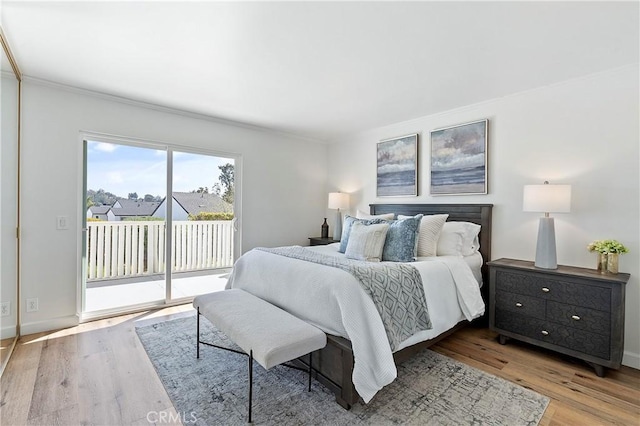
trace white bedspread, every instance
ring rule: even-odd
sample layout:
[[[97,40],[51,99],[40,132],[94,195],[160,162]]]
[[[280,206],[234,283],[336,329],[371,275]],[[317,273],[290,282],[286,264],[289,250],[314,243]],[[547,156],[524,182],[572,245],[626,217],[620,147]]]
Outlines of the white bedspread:
[[[253,250],[243,255],[236,263],[226,288],[241,288],[281,308],[331,334],[341,336],[351,341],[355,360],[353,378],[354,386],[365,402],[369,402],[376,392],[396,378],[397,373],[392,354],[382,321],[374,304],[352,275],[340,269],[277,255],[263,251]],[[484,304],[481,297],[478,284],[469,267],[460,257],[434,257],[411,263],[421,273],[433,329],[420,332],[403,342],[399,349],[434,337],[449,329],[465,318],[470,320],[484,314]],[[330,255],[344,256],[337,251],[339,244],[309,248]]]

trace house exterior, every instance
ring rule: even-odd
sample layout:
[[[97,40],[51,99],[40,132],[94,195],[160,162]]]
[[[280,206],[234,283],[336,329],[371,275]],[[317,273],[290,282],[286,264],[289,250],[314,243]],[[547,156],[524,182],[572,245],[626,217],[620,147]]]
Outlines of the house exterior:
[[[111,206],[92,206],[87,209],[87,218],[91,218],[108,221],[120,221],[127,218],[136,217],[149,217],[154,215],[161,203],[159,202],[149,202],[125,199],[120,199]]]
[[[92,206],[87,209],[87,218],[102,220],[108,220],[108,213],[112,207],[110,206],[100,205],[102,206]]]
[[[107,214],[107,220],[112,221],[120,221],[127,218],[136,217],[149,217],[154,215],[161,203],[159,202],[150,202],[125,199],[121,199],[116,201]]]
[[[153,202],[125,199],[118,200],[111,206],[91,206],[87,211],[87,218],[91,218],[108,221],[121,221],[128,218],[139,217],[147,217],[166,218],[166,198],[160,202]],[[224,213],[233,213],[233,206],[225,201],[219,196],[215,194],[183,192],[174,192],[172,209],[173,215],[173,220],[188,220],[189,215],[196,215],[203,212]]]
[[[212,212],[233,213],[233,206],[225,201],[219,196],[215,194],[203,193],[181,192],[173,192],[172,216],[174,220],[188,220],[189,215],[196,215],[203,212]],[[155,211],[152,217],[166,218],[166,198]]]

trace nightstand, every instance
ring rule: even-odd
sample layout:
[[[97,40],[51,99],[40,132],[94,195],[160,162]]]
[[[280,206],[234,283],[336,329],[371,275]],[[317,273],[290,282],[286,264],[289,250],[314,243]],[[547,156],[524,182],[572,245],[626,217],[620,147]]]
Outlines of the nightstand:
[[[333,243],[340,242],[340,240],[335,240],[331,238],[315,237],[309,237],[310,242],[310,246],[325,245],[327,245]]]
[[[536,268],[532,262],[509,259],[501,259],[489,262],[490,298],[489,324],[491,329],[499,333],[500,344],[505,344],[509,337],[578,358],[585,361],[594,368],[597,375],[604,378],[605,367],[619,369],[623,355],[624,339],[625,286],[631,275],[625,273],[613,274],[602,273],[591,269],[563,266],[559,266],[555,270]]]

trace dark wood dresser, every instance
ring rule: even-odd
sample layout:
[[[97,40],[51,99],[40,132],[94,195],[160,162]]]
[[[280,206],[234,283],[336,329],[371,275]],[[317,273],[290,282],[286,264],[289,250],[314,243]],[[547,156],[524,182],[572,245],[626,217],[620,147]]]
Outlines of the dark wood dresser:
[[[554,270],[536,268],[533,262],[509,259],[501,259],[489,262],[490,292],[490,309],[489,316],[490,328],[499,333],[500,344],[505,344],[508,337],[549,349],[584,360],[592,366],[598,376],[604,377],[606,367],[616,369],[620,368],[623,353],[624,337],[625,286],[631,275],[623,273],[615,274],[602,273],[591,269],[561,266]]]

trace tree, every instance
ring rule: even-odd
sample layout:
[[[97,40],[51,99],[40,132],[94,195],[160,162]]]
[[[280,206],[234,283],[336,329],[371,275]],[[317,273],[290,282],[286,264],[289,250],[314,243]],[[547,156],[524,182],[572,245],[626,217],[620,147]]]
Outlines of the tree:
[[[134,193],[129,193],[128,195],[128,199],[131,200],[138,200],[138,196],[137,192],[132,192]]]
[[[93,205],[113,205],[117,200],[121,198],[109,192],[106,192],[103,188],[96,191],[88,188],[86,195],[87,195],[87,199],[91,201]]]
[[[221,183],[216,182],[212,187],[212,193],[218,196],[221,196],[222,190],[220,184]]]
[[[156,198],[152,195],[150,194],[146,194],[144,197],[144,201],[147,202],[154,202]]]
[[[190,193],[208,194],[209,192],[208,188],[206,187],[200,187],[196,190],[191,190]]]
[[[224,165],[218,166],[221,171],[219,179],[221,184],[224,188],[224,193],[221,198],[228,203],[233,205],[234,199],[234,165],[230,163]]]

